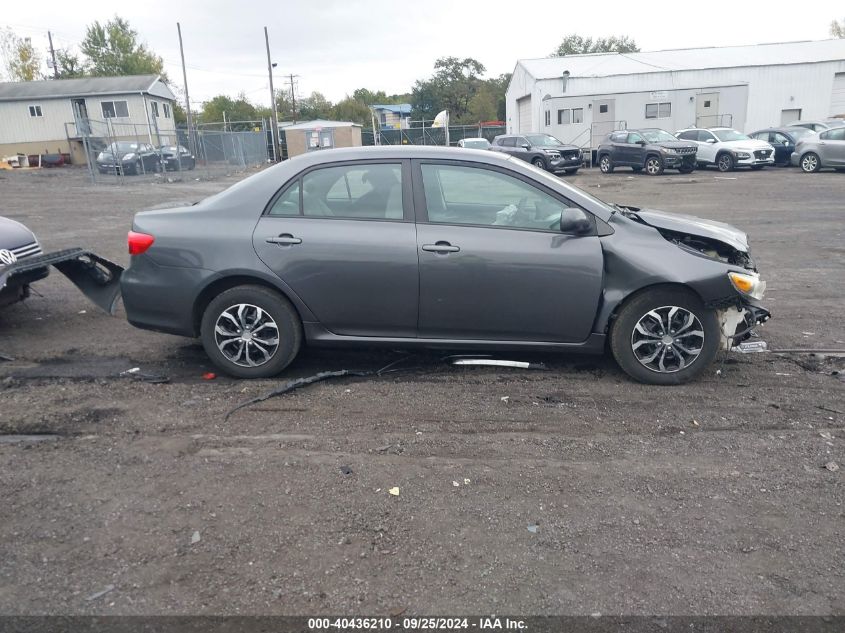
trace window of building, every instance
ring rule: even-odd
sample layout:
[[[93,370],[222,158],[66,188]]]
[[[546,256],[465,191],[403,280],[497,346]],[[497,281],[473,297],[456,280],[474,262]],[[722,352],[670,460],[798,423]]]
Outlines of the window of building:
[[[168,119],[171,118],[171,112],[170,105],[166,103],[162,104],[163,109],[164,117]]]
[[[671,102],[661,102],[659,103],[650,103],[646,104],[645,113],[645,118],[648,119],[669,118],[671,115]]]
[[[159,106],[158,102],[154,101],[151,101],[151,108],[152,112],[155,117],[159,117]]]
[[[127,101],[103,101],[101,104],[102,113],[104,118],[127,118],[129,115]]]
[[[448,165],[424,164],[422,168],[423,185],[429,222],[434,223],[482,226],[550,231],[559,231],[561,213],[567,205],[530,184],[506,174],[489,169]]]
[[[550,111],[546,110],[545,113],[545,125],[548,126],[550,125]]]
[[[572,124],[579,123],[583,123],[583,108],[572,108]]]
[[[29,113],[30,117],[43,117],[41,105],[29,105]]]
[[[600,104],[599,107],[599,112],[603,114],[608,112],[608,104]]]
[[[562,109],[557,111],[557,124],[571,124],[571,109]]]

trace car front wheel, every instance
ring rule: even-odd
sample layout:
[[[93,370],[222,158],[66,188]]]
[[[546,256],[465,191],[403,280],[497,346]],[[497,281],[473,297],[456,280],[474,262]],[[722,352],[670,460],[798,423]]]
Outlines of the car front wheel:
[[[811,173],[818,172],[821,167],[821,163],[817,154],[810,152],[802,156],[800,164],[803,171],[807,173]]]
[[[546,168],[544,160],[538,157],[532,160],[532,164],[537,168],[545,170]]]
[[[717,166],[720,172],[728,172],[734,170],[734,160],[732,156],[728,153],[724,153],[719,155],[717,159]]]
[[[718,352],[720,341],[720,328],[715,311],[705,309],[700,299],[690,291],[679,288],[657,288],[637,294],[623,305],[612,327],[610,339],[611,350],[618,364],[629,376],[643,383],[659,385],[672,385],[685,383],[698,377],[712,362]]]
[[[646,161],[645,166],[646,171],[649,175],[654,176],[662,174],[664,170],[664,165],[662,159],[656,156],[649,156]]]
[[[614,167],[612,162],[610,156],[605,154],[600,157],[599,162],[599,167],[601,172],[605,174],[609,174],[614,171]]]
[[[302,338],[301,324],[295,309],[284,297],[270,289],[261,286],[245,285],[226,290],[212,300],[204,311],[201,326],[201,340],[206,352],[213,363],[224,372],[237,378],[264,378],[278,374],[292,362],[300,349]]]

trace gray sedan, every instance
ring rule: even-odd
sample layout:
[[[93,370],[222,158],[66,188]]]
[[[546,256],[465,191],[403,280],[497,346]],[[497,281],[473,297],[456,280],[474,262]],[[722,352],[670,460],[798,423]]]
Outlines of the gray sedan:
[[[791,157],[791,163],[795,166],[800,166],[803,171],[809,173],[816,172],[823,168],[831,167],[838,171],[845,171],[845,127],[838,127],[822,131],[817,134],[812,134],[802,137],[796,145]]]
[[[750,256],[745,234],[726,224],[638,208],[609,205],[527,163],[493,152],[416,146],[339,149],[302,155],[263,171],[196,205],[137,213],[128,239],[132,262],[121,278],[127,319],[138,327],[200,338],[212,362],[233,376],[248,378],[273,376],[289,365],[304,345],[422,347],[451,349],[603,353],[609,347],[622,369],[638,381],[675,385],[695,378],[711,364],[720,347],[739,342],[770,315],[759,303],[765,287]]]

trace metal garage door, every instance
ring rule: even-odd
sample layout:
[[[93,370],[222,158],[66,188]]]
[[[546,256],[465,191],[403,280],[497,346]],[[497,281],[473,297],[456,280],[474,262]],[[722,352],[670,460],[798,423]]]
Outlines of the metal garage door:
[[[517,100],[518,116],[518,133],[525,133],[532,132],[532,100],[530,95]]]
[[[845,115],[845,73],[837,73],[834,78],[831,102],[830,115],[835,116],[840,116]]]

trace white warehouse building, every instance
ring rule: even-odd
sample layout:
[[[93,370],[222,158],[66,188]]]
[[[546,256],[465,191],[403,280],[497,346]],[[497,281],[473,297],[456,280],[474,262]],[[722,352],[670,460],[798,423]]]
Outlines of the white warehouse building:
[[[824,119],[837,115],[845,116],[845,39],[713,48],[688,49],[633,53],[603,53],[521,60],[517,63],[506,94],[507,133],[547,132],[567,143],[594,148],[612,129],[658,127],[673,132],[690,126],[709,127],[724,125],[748,132],[797,120]]]

